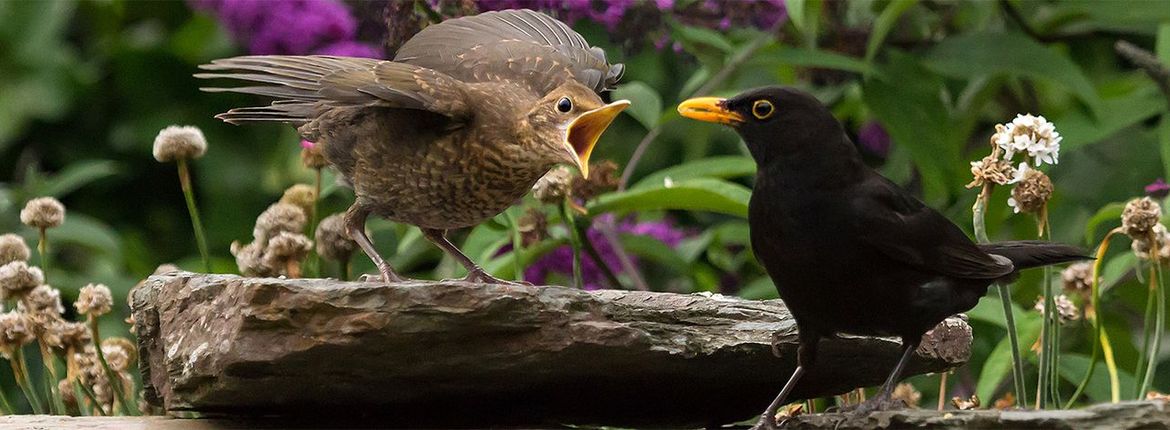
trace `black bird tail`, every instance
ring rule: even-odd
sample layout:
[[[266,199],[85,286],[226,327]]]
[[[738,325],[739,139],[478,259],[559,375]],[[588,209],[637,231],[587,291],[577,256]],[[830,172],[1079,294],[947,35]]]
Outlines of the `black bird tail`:
[[[1030,268],[1073,261],[1092,259],[1085,250],[1078,247],[1050,242],[1031,240],[1024,241],[1009,241],[978,245],[980,249],[987,253],[1002,256],[1011,260],[1017,271]]]

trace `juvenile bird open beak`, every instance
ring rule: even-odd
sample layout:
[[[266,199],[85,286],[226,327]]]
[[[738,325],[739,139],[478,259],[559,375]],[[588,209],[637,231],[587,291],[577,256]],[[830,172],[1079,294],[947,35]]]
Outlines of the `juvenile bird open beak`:
[[[707,122],[712,122],[730,125],[737,125],[745,121],[743,116],[736,112],[730,111],[726,109],[726,99],[713,97],[700,97],[687,100],[678,105],[678,112],[685,117]]]
[[[566,133],[565,143],[572,156],[574,163],[581,173],[582,177],[588,178],[589,157],[600,136],[617,116],[622,111],[630,105],[629,100],[619,100],[599,108],[585,112],[571,122]]]

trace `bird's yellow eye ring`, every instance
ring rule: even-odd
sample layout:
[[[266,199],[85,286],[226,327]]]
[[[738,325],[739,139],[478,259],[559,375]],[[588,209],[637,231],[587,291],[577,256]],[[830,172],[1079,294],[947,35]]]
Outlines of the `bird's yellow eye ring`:
[[[770,101],[766,100],[758,100],[753,103],[752,110],[752,114],[758,119],[765,119],[771,116],[774,112],[774,106]]]

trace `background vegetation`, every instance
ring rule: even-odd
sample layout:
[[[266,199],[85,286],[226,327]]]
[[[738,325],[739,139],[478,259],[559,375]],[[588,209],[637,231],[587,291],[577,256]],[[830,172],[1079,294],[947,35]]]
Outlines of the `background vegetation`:
[[[603,278],[593,286],[636,289],[640,277],[653,290],[684,292],[711,291],[757,299],[776,296],[747,244],[746,201],[754,169],[736,135],[722,128],[679,118],[672,107],[690,95],[731,95],[750,87],[779,83],[809,90],[827,104],[855,137],[866,160],[968,230],[977,191],[963,187],[971,180],[969,162],[986,156],[994,126],[1025,112],[1047,117],[1063,137],[1060,164],[1046,168],[1056,188],[1048,209],[1052,240],[1094,247],[1120,221],[1121,203],[1143,195],[1145,186],[1170,173],[1170,126],[1166,95],[1151,78],[1115,52],[1117,40],[1129,41],[1170,63],[1170,9],[1162,1],[759,1],[660,0],[643,2],[469,1],[343,3],[356,20],[352,39],[388,53],[417,27],[444,17],[517,5],[540,7],[563,18],[627,70],[613,97],[631,98],[635,105],[602,137],[593,160],[613,160],[628,177],[627,188],[581,202],[591,211],[575,221],[585,230],[613,225],[622,248],[638,261],[637,273],[614,266],[619,286]],[[196,65],[256,50],[221,11],[229,1],[46,1],[0,3],[0,232],[16,232],[35,245],[37,231],[19,224],[18,211],[34,196],[56,196],[69,208],[64,226],[50,230],[52,283],[70,303],[82,285],[96,281],[112,287],[120,317],[105,319],[107,333],[125,332],[127,290],[164,262],[197,271],[201,265],[174,167],[153,161],[150,147],[159,129],[175,123],[200,126],[210,142],[208,154],[191,165],[216,272],[235,273],[229,243],[248,240],[256,217],[290,185],[313,182],[313,172],[301,166],[299,137],[285,125],[233,127],[211,117],[255,99],[199,92]],[[1148,280],[1122,237],[1104,259],[1100,307],[1118,364],[1122,398],[1137,397],[1134,379],[1146,329],[1161,337],[1165,327],[1144,326]],[[550,216],[550,233],[524,246],[520,266],[547,265],[548,282],[571,283],[571,262],[553,250],[572,238],[560,223],[561,208],[531,200],[494,221],[455,236],[469,254],[501,276],[517,276],[509,224],[533,207]],[[974,357],[950,379],[949,397],[978,393],[986,403],[1011,390],[1001,303],[991,294],[970,314],[975,333]],[[371,223],[379,249],[408,274],[425,278],[459,277],[459,267],[407,228],[380,221]],[[1090,323],[1071,321],[1061,338],[1057,396],[1066,400],[1089,366],[1095,335]],[[1045,277],[1037,271],[1025,275],[1012,289],[1031,391],[1036,388],[1036,354],[1028,348],[1040,331],[1040,315],[1031,311]],[[992,194],[986,220],[992,240],[1036,238],[1036,219],[1010,211],[1006,186]],[[353,198],[326,173],[322,214],[341,212]],[[1083,402],[1110,401],[1110,385],[1103,366],[1088,383]],[[912,379],[928,401],[938,394],[937,376]],[[1153,379],[1154,389],[1170,390],[1170,366],[1161,366]],[[353,258],[356,274],[373,271],[365,256]],[[636,164],[630,160],[641,146],[645,153]],[[560,262],[540,258],[550,251]]]

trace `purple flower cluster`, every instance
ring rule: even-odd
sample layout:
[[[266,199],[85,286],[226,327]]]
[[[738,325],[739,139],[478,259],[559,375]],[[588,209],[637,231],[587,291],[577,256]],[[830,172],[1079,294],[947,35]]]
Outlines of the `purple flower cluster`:
[[[286,0],[276,1],[254,0],[188,0],[194,9],[213,13],[240,44],[247,44],[249,53],[258,55],[273,54],[297,55],[319,54],[381,58],[382,54],[378,48],[355,40],[358,22],[343,3],[332,0]]]
[[[1147,195],[1154,198],[1164,198],[1170,195],[1170,185],[1162,178],[1158,178],[1156,181],[1144,187],[1144,190]]]
[[[883,158],[887,156],[891,145],[891,139],[886,130],[877,121],[871,121],[862,125],[858,132],[858,138],[860,145],[872,154]]]
[[[571,278],[573,271],[572,249],[567,245],[556,248],[526,268],[524,275],[525,280],[539,284],[544,283],[550,275],[556,274]],[[647,236],[658,240],[671,247],[677,247],[687,235],[683,230],[677,228],[668,220],[648,222],[636,222],[628,220],[618,224],[617,229],[619,233]],[[606,266],[618,273],[622,271],[621,262],[614,248],[598,229],[591,227],[587,231],[587,237],[598,253]],[[602,268],[586,253],[582,252],[582,285],[587,290],[601,289],[606,282]]]

